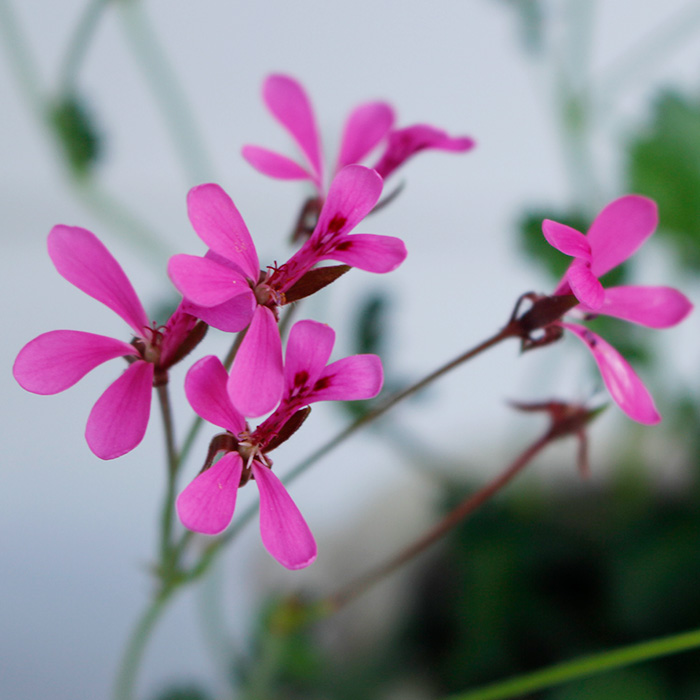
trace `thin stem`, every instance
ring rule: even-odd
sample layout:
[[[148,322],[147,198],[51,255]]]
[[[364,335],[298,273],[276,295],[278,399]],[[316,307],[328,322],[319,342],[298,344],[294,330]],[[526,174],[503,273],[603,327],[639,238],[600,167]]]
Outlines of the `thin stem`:
[[[376,584],[388,577],[427,549],[469,516],[504,487],[553,439],[549,431],[531,445],[505,470],[493,480],[474,493],[469,495],[439,522],[418,539],[386,562],[357,579],[319,604],[328,615],[348,604]]]
[[[516,697],[601,673],[669,655],[700,648],[700,630],[693,631],[635,644],[579,658],[514,678],[461,694],[451,696],[445,700],[503,700]]]
[[[39,72],[28,47],[28,42],[22,32],[9,0],[0,0],[0,35],[6,48],[8,61],[16,77],[20,89],[37,116],[44,124],[48,124],[48,117],[45,107]]]
[[[137,677],[141,664],[146,646],[155,625],[164,611],[167,603],[177,587],[172,586],[163,589],[155,599],[151,602],[137,622],[130,636],[119,668],[114,690],[114,700],[134,700]]]
[[[660,58],[664,53],[678,48],[697,33],[700,22],[700,6],[696,0],[691,0],[672,17],[661,24],[655,26],[649,33],[645,35],[611,67],[606,69],[600,80],[600,89],[601,101],[607,104],[614,95],[617,99],[623,89],[631,83],[635,77],[648,77],[649,70],[658,67]]]
[[[161,522],[161,575],[165,577],[170,575],[172,571],[172,553],[171,542],[178,463],[177,451],[175,447],[173,422],[168,387],[167,383],[157,386],[157,393],[161,409],[165,436],[167,459],[167,473],[166,490],[163,503]]]
[[[69,94],[74,93],[74,86],[81,66],[83,62],[103,11],[111,0],[90,0],[77,26],[65,56],[59,76],[60,93]]]
[[[187,177],[191,184],[197,184],[206,181],[212,177],[213,168],[208,158],[188,101],[166,59],[163,51],[156,39],[153,29],[150,25],[141,0],[120,0],[119,5],[127,38],[158,106],[175,148],[179,154]]]
[[[377,419],[403,400],[414,394],[459,365],[472,359],[481,353],[508,338],[518,336],[518,332],[511,323],[493,336],[444,365],[409,387],[391,397],[381,405],[365,414],[352,423],[291,470],[282,480],[285,485],[289,485],[323,457],[346,440],[361,428]],[[217,553],[239,533],[256,514],[258,506],[254,504],[247,508],[232,527],[224,534],[206,547],[199,561],[188,574],[188,578],[194,580],[204,574]]]

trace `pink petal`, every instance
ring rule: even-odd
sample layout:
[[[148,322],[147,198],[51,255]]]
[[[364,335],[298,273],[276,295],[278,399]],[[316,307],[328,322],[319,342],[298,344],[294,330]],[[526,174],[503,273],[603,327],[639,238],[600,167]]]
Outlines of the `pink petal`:
[[[281,341],[275,317],[268,307],[258,306],[234,361],[228,383],[228,391],[234,406],[245,416],[260,416],[272,410],[280,400],[283,387],[283,374]]]
[[[419,124],[399,130],[392,131],[389,135],[389,141],[385,152],[374,168],[383,178],[387,177],[413,155],[423,150],[430,149],[457,152],[464,152],[474,147],[475,143],[472,138],[464,137],[451,138],[446,132],[424,124]]]
[[[189,402],[195,412],[204,419],[237,435],[244,431],[246,427],[245,419],[232,404],[227,391],[228,374],[222,363],[214,356],[207,356],[195,363],[187,373],[185,381],[185,392]]]
[[[545,219],[542,225],[543,234],[549,244],[564,254],[590,262],[591,258],[591,249],[590,244],[586,236],[575,229],[571,227],[551,220]]]
[[[596,312],[653,328],[668,328],[681,322],[692,310],[692,303],[679,291],[669,287],[641,286],[621,286],[609,288],[605,292],[605,299],[603,304]]]
[[[112,383],[95,404],[88,418],[85,435],[89,446],[95,455],[105,460],[116,458],[134,449],[144,437],[149,419],[154,368],[153,364],[138,360],[131,365],[116,381]]]
[[[177,513],[183,525],[190,530],[204,534],[213,535],[220,533],[230,524],[234,512],[237,494],[243,468],[242,457],[236,452],[228,452],[211,467],[197,476],[183,491],[176,500]]]
[[[212,250],[238,266],[245,276],[257,282],[260,270],[257,253],[249,232],[242,217],[231,199],[221,187],[215,184],[204,184],[190,190],[187,198],[188,214],[193,227],[198,235]]]
[[[577,258],[571,264],[566,274],[566,278],[570,286],[573,293],[580,302],[593,310],[599,309],[603,303],[605,296],[605,290],[600,282],[591,271],[589,263],[585,262],[581,259]]]
[[[294,161],[282,155],[258,146],[247,145],[243,147],[242,152],[243,157],[250,165],[263,174],[274,178],[286,180],[310,180],[315,181],[315,177],[310,173]]]
[[[598,335],[581,326],[567,323],[560,323],[561,326],[571,331],[589,348],[600,370],[603,380],[613,399],[628,416],[634,420],[643,424],[656,424],[662,419],[656,410],[652,397],[638,376],[623,357],[610,345]]]
[[[265,81],[263,88],[263,98],[268,108],[273,115],[289,132],[295,140],[308,160],[319,186],[323,178],[323,171],[320,152],[320,139],[311,104],[303,88],[296,80],[284,75],[271,75]]]
[[[52,331],[39,336],[24,346],[18,355],[13,367],[13,374],[16,380],[25,390],[38,394],[45,395],[58,393],[72,386],[90,371],[102,363],[120,356],[138,356],[133,346],[122,341],[95,334],[73,331]]]
[[[600,277],[630,257],[654,231],[658,222],[657,206],[653,200],[637,195],[627,195],[616,200],[605,207],[595,219],[587,235],[592,250],[592,272],[596,277]]]
[[[223,303],[236,296],[247,294],[250,300],[249,304],[254,305],[254,295],[249,283],[243,275],[232,268],[209,258],[180,254],[171,257],[168,263],[168,274],[171,280],[180,293],[189,301],[199,306],[212,307]]]
[[[268,552],[280,563],[288,569],[301,569],[313,563],[317,555],[317,548],[313,535],[298,509],[283,485],[270,469],[253,460],[252,465],[254,477],[260,493],[260,530],[263,543]]]
[[[227,332],[238,332],[247,327],[251,320],[256,304],[254,296],[251,292],[251,295],[239,295],[219,305],[212,307],[204,307],[185,302],[183,307],[190,313],[214,328]]]
[[[286,389],[289,394],[305,386],[310,387],[316,382],[325,368],[333,347],[335,339],[335,333],[330,326],[310,320],[296,322],[290,332],[286,350],[284,370]]]
[[[365,354],[344,358],[328,365],[315,385],[311,401],[339,400],[346,401],[372,398],[380,392],[383,382],[383,371],[381,361],[377,355]]]
[[[340,152],[336,168],[336,172],[346,165],[358,163],[386,136],[393,124],[395,117],[393,109],[389,104],[382,102],[372,102],[358,107],[351,113],[344,127]]]
[[[335,177],[331,185],[325,202],[319,215],[319,220],[313,234],[308,243],[320,244],[341,234],[352,230],[373,208],[381,195],[382,187],[382,180],[374,170],[357,165],[350,165],[343,168]]]
[[[403,262],[407,255],[406,247],[402,240],[394,237],[370,234],[353,234],[339,237],[338,242],[328,254],[319,257],[325,259],[335,260],[369,272],[386,273],[394,270]]]
[[[133,329],[136,335],[141,336],[150,323],[142,306],[131,284],[121,267],[108,250],[93,233],[83,228],[59,225],[54,227],[48,235],[48,252],[58,272],[67,280],[84,292],[112,309]]]

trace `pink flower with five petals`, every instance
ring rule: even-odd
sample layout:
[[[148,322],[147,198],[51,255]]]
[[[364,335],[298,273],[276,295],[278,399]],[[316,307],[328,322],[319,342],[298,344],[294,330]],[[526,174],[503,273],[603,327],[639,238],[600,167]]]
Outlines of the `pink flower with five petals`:
[[[463,152],[475,147],[473,139],[466,137],[453,138],[443,131],[431,126],[420,124],[398,130],[392,129],[395,118],[393,108],[385,102],[371,102],[359,106],[351,112],[344,127],[339,154],[333,173],[339,172],[345,165],[361,163],[381,142],[387,142],[375,168],[383,179],[388,176],[414,154],[427,149]],[[258,146],[246,145],[242,151],[244,158],[258,171],[273,178],[289,180],[309,180],[314,184],[321,199],[325,196],[324,172],[325,168],[319,133],[311,103],[304,89],[298,81],[286,75],[270,75],[263,84],[263,98],[268,109],[289,133],[302,151],[307,163],[303,166],[283,155]]]
[[[179,495],[175,506],[181,521],[188,529],[205,534],[218,534],[227,527],[233,516],[238,488],[252,478],[257,484],[260,495],[260,530],[263,544],[271,555],[289,569],[303,568],[315,561],[317,550],[312,533],[283,484],[272,471],[268,453],[290,435],[281,436],[297,414],[311,403],[324,400],[351,400],[372,398],[379,393],[383,379],[381,362],[375,355],[356,355],[326,365],[333,347],[335,334],[329,326],[312,321],[301,321],[292,326],[286,352],[283,397],[276,411],[255,430],[250,432],[244,417],[236,407],[236,393],[221,362],[214,355],[203,358],[189,370],[185,384],[186,394],[194,410],[203,418],[227,431],[225,435],[214,438],[211,462],[218,452],[225,453],[217,462],[200,473]]]
[[[110,359],[125,357],[129,363],[128,368],[102,395],[92,409],[87,422],[86,439],[91,450],[101,459],[114,459],[134,449],[144,437],[150,413],[152,385],[167,382],[167,370],[193,348],[206,330],[202,323],[196,330],[197,319],[179,307],[165,326],[159,328],[149,320],[131,284],[119,264],[94,234],[82,228],[59,225],[53,228],[48,237],[49,254],[59,274],[81,290],[115,311],[132,329],[135,337],[131,343],[87,332],[64,330],[52,331],[41,335],[28,343],[19,353],[13,368],[14,377],[23,388],[34,393],[45,395],[62,392],[76,383],[91,370]]]
[[[334,260],[372,272],[388,272],[396,268],[406,256],[405,246],[400,239],[387,236],[350,233],[373,208],[382,192],[382,179],[372,170],[359,166],[347,166],[334,179],[313,234],[289,261],[270,272],[262,272],[250,233],[231,199],[217,184],[196,186],[188,195],[188,214],[195,230],[210,249],[206,256],[176,255],[169,261],[168,272],[173,283],[189,303],[188,310],[213,326],[226,331],[248,329],[234,361],[229,380],[238,393],[237,406],[247,416],[260,416],[271,410],[279,401],[283,387],[282,350],[277,321],[279,307],[287,302],[285,295],[301,278],[321,261]]]
[[[555,291],[554,295],[573,294],[580,303],[575,309],[585,315],[601,314],[615,317],[652,328],[668,328],[681,322],[692,311],[692,304],[679,290],[662,286],[621,286],[605,289],[599,279],[603,275],[633,255],[656,228],[658,221],[657,206],[652,200],[638,195],[626,195],[612,202],[599,213],[586,235],[566,225],[549,220],[543,221],[543,232],[547,241],[558,250],[574,258]],[[573,333],[589,348],[600,370],[604,382],[614,400],[630,418],[644,424],[653,424],[662,420],[650,394],[638,376],[622,356],[605,340],[582,325],[561,321],[556,324]]]

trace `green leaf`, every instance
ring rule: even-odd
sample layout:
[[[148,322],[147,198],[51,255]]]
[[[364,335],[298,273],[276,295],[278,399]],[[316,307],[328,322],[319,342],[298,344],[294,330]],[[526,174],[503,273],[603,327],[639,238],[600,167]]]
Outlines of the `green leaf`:
[[[628,151],[627,177],[630,190],[653,198],[659,206],[661,236],[665,236],[677,249],[679,262],[691,269],[700,270],[700,101],[676,92],[666,91],[656,100],[650,125],[629,144]]]
[[[101,141],[94,124],[93,120],[82,101],[78,97],[70,95],[57,100],[50,108],[50,118],[57,137],[63,148],[65,157],[71,169],[77,177],[86,177],[97,161],[101,150]]]

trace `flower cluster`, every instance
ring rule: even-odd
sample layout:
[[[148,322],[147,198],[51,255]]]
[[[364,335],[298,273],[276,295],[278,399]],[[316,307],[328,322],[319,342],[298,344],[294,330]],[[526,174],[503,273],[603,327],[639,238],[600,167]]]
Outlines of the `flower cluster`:
[[[217,534],[226,528],[233,515],[238,487],[252,477],[256,482],[260,495],[260,529],[263,544],[279,562],[292,570],[311,564],[316,555],[316,546],[308,526],[282,484],[272,471],[268,454],[296,430],[307,416],[306,406],[319,401],[368,399],[377,395],[382,387],[383,373],[379,358],[374,355],[355,355],[327,365],[336,336],[330,327],[313,321],[300,321],[291,328],[285,356],[283,395],[275,411],[252,432],[237,407],[237,390],[220,361],[214,356],[205,357],[191,368],[186,379],[185,388],[190,405],[200,417],[228,431],[213,442],[209,461],[219,453],[224,453],[220,460],[201,472],[178,497],[177,508],[181,521],[188,529],[207,534]]]
[[[48,251],[56,269],[65,279],[118,314],[132,330],[131,342],[80,331],[58,330],[42,334],[23,347],[14,363],[13,374],[23,389],[40,394],[54,394],[68,389],[99,364],[122,357],[127,367],[94,404],[87,421],[86,441],[100,459],[114,459],[134,449],[145,436],[154,386],[165,407],[170,368],[194,351],[210,326],[227,333],[238,333],[230,369],[211,354],[195,362],[186,374],[185,393],[196,415],[226,431],[212,438],[202,470],[180,494],[174,506],[185,528],[211,536],[222,532],[232,520],[239,488],[253,479],[260,493],[260,530],[263,544],[274,558],[291,570],[308,566],[317,556],[313,535],[285,487],[273,471],[269,453],[299,430],[314,402],[370,399],[379,393],[383,380],[382,364],[376,355],[356,355],[329,363],[336,335],[330,327],[312,320],[299,321],[290,330],[285,351],[278,323],[284,306],[314,294],[354,267],[378,274],[395,270],[406,257],[406,247],[400,238],[354,231],[380,201],[384,180],[414,154],[427,148],[464,153],[475,145],[469,137],[454,138],[427,124],[395,129],[393,108],[383,102],[367,103],[353,110],[345,126],[339,155],[327,186],[318,129],[309,100],[300,84],[287,76],[273,75],[264,83],[264,101],[293,137],[307,160],[305,166],[260,147],[246,146],[242,154],[257,170],[276,178],[309,180],[317,191],[302,243],[286,262],[262,267],[247,225],[230,197],[217,183],[195,186],[187,196],[188,219],[208,249],[204,256],[177,254],[168,263],[168,275],[182,299],[164,326],[150,320],[121,266],[93,233],[79,227],[55,226],[48,236]],[[513,319],[500,338],[519,336],[533,348],[532,330],[544,330],[546,343],[570,330],[590,348],[613,398],[632,419],[651,424],[660,419],[650,395],[630,366],[607,342],[581,324],[561,319],[568,310],[584,319],[601,313],[660,329],[679,323],[692,307],[679,291],[666,287],[604,287],[599,278],[634,253],[657,226],[656,206],[652,201],[632,194],[614,201],[598,215],[587,235],[547,219],[542,226],[547,242],[574,259],[552,296],[540,298],[528,315]],[[546,404],[571,430],[589,416],[588,412],[563,413],[559,404]],[[359,164],[381,146],[374,169]],[[170,477],[178,476],[179,458],[171,460]],[[253,429],[246,419],[266,417]]]

